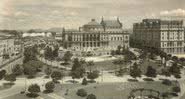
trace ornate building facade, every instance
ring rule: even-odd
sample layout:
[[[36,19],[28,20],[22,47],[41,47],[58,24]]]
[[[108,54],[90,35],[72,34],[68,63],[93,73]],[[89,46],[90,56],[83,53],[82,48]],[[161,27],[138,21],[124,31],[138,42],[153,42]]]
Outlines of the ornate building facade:
[[[99,23],[94,19],[93,19],[88,23],[79,28],[79,30],[77,31],[68,31],[64,29],[63,34],[63,38],[64,48],[65,48],[74,52],[79,55],[83,53],[89,53],[93,55],[109,55],[111,52],[111,50],[116,50],[118,46],[121,46],[127,48],[129,47],[129,33],[125,31],[124,32],[122,28],[122,24],[119,19],[118,17],[117,20],[104,20],[103,17],[100,23]]]
[[[145,45],[145,46],[158,48],[167,53],[172,54],[179,54],[184,53],[184,34],[183,21],[181,20],[169,20],[151,19],[145,19],[140,23],[135,23],[133,26],[133,37],[136,42],[140,42]]]

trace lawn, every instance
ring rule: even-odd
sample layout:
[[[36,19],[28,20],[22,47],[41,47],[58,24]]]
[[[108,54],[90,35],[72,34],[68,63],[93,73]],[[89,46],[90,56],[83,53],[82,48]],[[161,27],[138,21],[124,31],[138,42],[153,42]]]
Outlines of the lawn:
[[[79,89],[84,87],[84,89],[89,93],[87,94],[91,94],[91,93],[96,95],[97,97],[97,99],[127,99],[128,96],[132,89],[143,88],[148,89],[152,89],[162,92],[170,92],[172,86],[167,86],[160,83],[162,82],[132,82],[128,83],[113,83],[97,84],[91,84],[87,86],[77,85],[79,86],[75,85],[74,86],[76,87],[73,87],[73,85],[63,85],[64,90],[66,86],[67,87],[70,88],[69,93],[70,94],[64,97],[67,99],[84,99],[86,98],[82,98],[76,95],[76,91]],[[61,94],[60,92],[59,94]]]
[[[159,64],[152,60],[148,61],[149,60],[145,60],[140,64],[139,65],[141,70],[143,74],[145,74],[147,70],[148,66],[151,66],[157,70],[157,72],[161,72],[160,71],[162,67],[162,66],[159,65]]]
[[[83,98],[76,95],[77,90],[82,88],[86,90],[88,93],[89,94],[95,94],[97,97],[97,99],[127,99],[132,89],[143,88],[147,89],[151,89],[156,90],[162,92],[170,92],[172,87],[173,86],[169,86],[161,84],[161,82],[128,82],[130,83],[127,82],[123,83],[104,83],[96,84],[98,83],[90,84],[86,85],[88,86],[84,86],[80,84],[67,84],[57,85],[55,89],[54,94],[58,96],[62,96],[66,99],[85,99],[87,98]],[[5,98],[6,99],[31,99],[22,94],[16,94],[16,95]],[[39,93],[42,98],[47,99],[53,99],[53,98],[46,94],[40,93]],[[69,90],[68,93],[68,95],[65,95],[65,93],[67,89]],[[146,93],[144,94],[148,94],[151,92]],[[138,94],[140,93],[135,93]],[[169,97],[168,99],[170,99]]]

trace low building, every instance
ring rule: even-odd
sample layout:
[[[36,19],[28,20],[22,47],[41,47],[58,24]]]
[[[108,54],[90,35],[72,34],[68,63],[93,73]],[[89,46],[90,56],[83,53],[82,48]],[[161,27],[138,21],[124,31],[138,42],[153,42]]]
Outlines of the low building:
[[[118,18],[115,20],[104,20],[103,17],[100,23],[99,23],[94,19],[93,19],[88,23],[79,28],[79,30],[77,31],[68,31],[64,29],[63,34],[63,46],[65,49],[73,51],[76,55],[88,54],[93,55],[109,55],[111,54],[111,50],[116,50],[118,46],[124,47],[125,48],[129,48],[129,34],[128,32],[123,30],[122,28],[122,24]]]

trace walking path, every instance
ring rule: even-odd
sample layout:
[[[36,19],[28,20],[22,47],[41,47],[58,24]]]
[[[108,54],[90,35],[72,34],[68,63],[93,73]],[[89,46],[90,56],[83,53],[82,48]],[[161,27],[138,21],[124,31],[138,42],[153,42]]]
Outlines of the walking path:
[[[38,59],[39,60],[44,63],[51,66],[55,67],[64,68],[67,70],[71,70],[71,68],[70,67],[66,67],[59,64],[61,63],[57,61],[51,61],[44,59],[46,58],[41,57],[37,57]]]

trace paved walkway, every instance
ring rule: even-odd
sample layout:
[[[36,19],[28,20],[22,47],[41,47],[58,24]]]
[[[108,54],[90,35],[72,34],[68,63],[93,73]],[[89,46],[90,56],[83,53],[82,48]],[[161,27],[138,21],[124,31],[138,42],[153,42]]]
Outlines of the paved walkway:
[[[65,68],[67,70],[71,70],[71,68],[70,67],[66,67],[59,64],[61,63],[57,61],[51,61],[47,60],[42,57],[38,57],[39,60],[46,64],[54,67]]]

